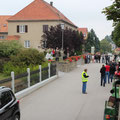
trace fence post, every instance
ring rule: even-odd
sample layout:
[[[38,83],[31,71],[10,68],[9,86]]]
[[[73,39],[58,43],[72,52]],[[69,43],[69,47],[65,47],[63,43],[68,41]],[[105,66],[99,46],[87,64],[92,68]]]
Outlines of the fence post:
[[[14,72],[11,72],[12,83],[11,84],[13,93],[15,93],[15,81]]]
[[[48,78],[50,78],[50,63],[48,63]]]
[[[39,80],[41,83],[42,79],[42,68],[40,64],[39,67],[39,71],[40,69],[39,76]]]
[[[27,78],[28,83],[28,87],[30,87],[30,68],[27,68],[28,77]]]

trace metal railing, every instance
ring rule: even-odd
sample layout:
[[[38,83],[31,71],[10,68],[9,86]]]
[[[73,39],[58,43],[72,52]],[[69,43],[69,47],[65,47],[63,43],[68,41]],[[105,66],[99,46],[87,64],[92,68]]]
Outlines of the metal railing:
[[[11,88],[14,93],[16,93],[22,90],[34,85],[47,79],[57,74],[56,71],[57,73],[56,69],[56,65],[50,64],[49,62],[48,67],[42,68],[41,64],[40,66],[39,64],[39,69],[34,71],[30,71],[30,68],[27,68],[27,72],[25,73],[20,74],[16,76],[14,72],[11,72],[11,77],[7,79],[1,80],[0,81],[0,86],[6,86]]]

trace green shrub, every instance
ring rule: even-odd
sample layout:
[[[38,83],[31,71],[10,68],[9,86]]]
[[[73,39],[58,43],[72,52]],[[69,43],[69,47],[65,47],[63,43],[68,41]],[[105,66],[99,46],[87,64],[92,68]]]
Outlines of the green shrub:
[[[7,41],[3,42],[0,42],[0,58],[8,58],[12,55],[14,55],[18,54],[22,47],[22,45],[17,41]]]
[[[3,73],[8,76],[11,75],[11,72],[14,71],[16,75],[22,73],[26,72],[27,70],[26,71],[27,67],[25,66],[14,66],[12,62],[7,62],[9,63],[4,64]]]
[[[4,59],[0,59],[0,73],[3,73],[4,64],[8,62],[10,59],[8,58],[2,58]]]
[[[34,65],[24,66],[26,65],[22,66],[14,66],[12,62],[7,62],[5,65],[4,63],[3,72],[5,76],[10,76],[12,71],[16,72],[15,73],[15,75],[21,74],[22,73],[27,72],[27,68],[30,68],[31,71],[38,70],[39,69],[39,65]],[[45,62],[44,64],[43,62],[42,68],[49,66],[47,65],[49,64]]]
[[[44,54],[42,53],[38,53],[40,52],[34,49],[22,49],[16,56],[12,56],[10,57],[11,61],[10,61],[5,64],[4,65],[3,70],[5,75],[10,75],[12,70],[13,71],[15,72],[15,75],[17,75],[21,73],[23,73],[27,71],[27,68],[30,68],[31,71],[39,69],[39,64],[40,66],[43,62],[44,63],[43,66],[48,66],[48,62],[45,62],[44,59]]]
[[[42,68],[48,67],[48,63],[50,62],[47,61],[42,64]]]
[[[75,51],[76,55],[81,55],[82,53],[82,51]]]
[[[0,73],[2,73],[3,72],[4,62],[1,58],[0,60]]]
[[[44,54],[43,53],[39,53],[39,51],[35,49],[23,49],[25,50],[21,50],[18,55],[17,53],[17,56],[11,56],[11,61],[12,61],[14,65],[22,66],[27,65],[25,66],[34,65],[38,65],[42,64],[43,61],[44,63]]]

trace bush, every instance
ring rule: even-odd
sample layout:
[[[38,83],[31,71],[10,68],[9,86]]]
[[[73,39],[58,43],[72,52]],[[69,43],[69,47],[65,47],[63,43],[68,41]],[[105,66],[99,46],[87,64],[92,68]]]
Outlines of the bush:
[[[75,51],[76,55],[81,55],[82,53],[82,51]]]
[[[26,71],[27,67],[25,66],[14,66],[12,62],[7,62],[9,63],[4,64],[3,73],[7,76],[11,75],[11,72],[14,71],[16,75],[22,73],[26,72],[27,70]]]
[[[18,54],[22,47],[22,45],[20,45],[18,41],[6,41],[4,42],[0,42],[0,58],[8,58],[12,55],[14,55]]]
[[[3,72],[4,62],[1,58],[0,60],[0,73],[2,73]]]
[[[39,69],[39,66],[37,65],[41,65],[44,61],[44,54],[42,53],[38,53],[40,52],[34,49],[23,49],[25,50],[21,50],[16,56],[11,56],[10,59],[11,57],[11,61],[7,62],[4,66],[4,74],[6,75],[10,75],[12,70],[13,71],[14,71],[16,75],[22,73],[26,72],[28,67],[29,69],[30,67],[31,71],[38,69]]]
[[[5,58],[2,59],[0,59],[0,73],[3,73],[4,65],[6,63],[11,59]]]
[[[25,49],[21,51],[20,51],[18,55],[16,56],[11,56],[11,62],[15,65],[20,66],[24,66],[24,65],[28,66],[33,65],[38,65],[42,64],[43,61],[44,63],[44,54],[43,53],[39,53],[39,51],[35,49]]]
[[[4,65],[3,69],[4,73],[3,71],[4,75],[9,76],[10,76],[12,71],[14,71],[15,75],[16,75],[27,72],[27,68],[30,68],[31,71],[38,70],[39,69],[39,65],[33,65],[25,66],[27,65],[21,66],[15,65],[17,66],[13,65],[13,63],[12,62],[8,62],[5,64]],[[47,67],[48,66],[48,62],[44,62],[46,63],[43,63],[42,68]]]

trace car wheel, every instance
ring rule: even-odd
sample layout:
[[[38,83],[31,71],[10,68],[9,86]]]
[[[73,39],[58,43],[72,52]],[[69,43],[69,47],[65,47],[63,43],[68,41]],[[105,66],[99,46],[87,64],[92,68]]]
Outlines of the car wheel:
[[[14,118],[14,120],[20,120],[20,119],[19,115],[15,115]]]

